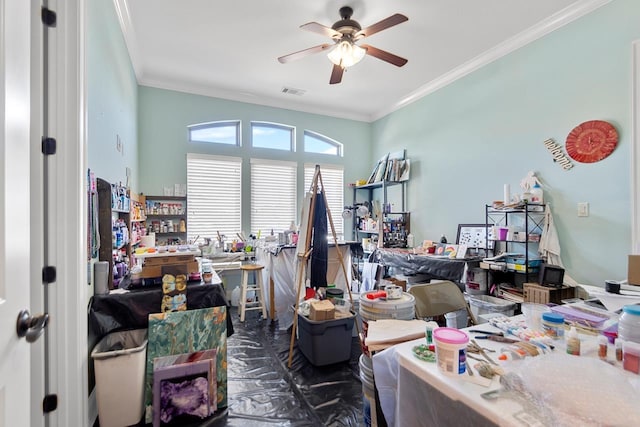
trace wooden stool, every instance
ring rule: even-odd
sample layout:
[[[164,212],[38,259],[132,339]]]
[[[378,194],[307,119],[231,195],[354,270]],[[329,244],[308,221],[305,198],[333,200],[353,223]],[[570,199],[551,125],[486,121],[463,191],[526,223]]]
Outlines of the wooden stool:
[[[244,323],[245,317],[245,312],[251,310],[262,310],[263,317],[267,319],[267,312],[264,297],[264,290],[262,276],[263,265],[254,264],[243,264],[241,267],[242,272],[241,285],[241,295],[239,303],[240,311],[240,321]],[[254,290],[257,300],[253,302],[247,303],[247,290]],[[255,284],[248,285],[249,272],[254,272],[255,280]],[[250,303],[250,307],[246,305]]]

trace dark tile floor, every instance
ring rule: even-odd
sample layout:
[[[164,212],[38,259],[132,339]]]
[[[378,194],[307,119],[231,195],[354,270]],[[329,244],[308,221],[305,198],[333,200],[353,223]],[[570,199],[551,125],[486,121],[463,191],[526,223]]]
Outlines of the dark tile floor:
[[[294,347],[291,369],[288,365],[291,330],[279,330],[277,323],[262,319],[258,311],[248,312],[244,323],[240,322],[237,309],[233,306],[230,310],[235,332],[227,341],[228,407],[206,421],[176,424],[181,426],[196,427],[330,426],[364,426],[363,405],[363,391],[359,376],[359,359],[361,352],[358,338],[352,338],[351,359],[343,362],[319,367],[312,365],[298,349],[296,340]]]

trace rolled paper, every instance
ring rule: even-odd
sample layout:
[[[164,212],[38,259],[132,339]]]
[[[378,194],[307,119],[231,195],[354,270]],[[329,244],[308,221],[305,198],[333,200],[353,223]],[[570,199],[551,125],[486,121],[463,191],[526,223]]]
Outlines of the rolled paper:
[[[508,184],[504,184],[503,193],[503,200],[504,204],[509,204],[510,202],[510,185]]]

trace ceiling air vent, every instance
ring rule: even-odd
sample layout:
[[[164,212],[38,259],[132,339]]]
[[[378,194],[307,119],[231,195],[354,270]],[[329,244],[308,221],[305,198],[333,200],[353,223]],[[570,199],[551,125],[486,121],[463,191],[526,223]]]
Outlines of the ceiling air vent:
[[[304,90],[287,87],[283,87],[282,89],[282,93],[293,95],[302,96],[306,91]]]

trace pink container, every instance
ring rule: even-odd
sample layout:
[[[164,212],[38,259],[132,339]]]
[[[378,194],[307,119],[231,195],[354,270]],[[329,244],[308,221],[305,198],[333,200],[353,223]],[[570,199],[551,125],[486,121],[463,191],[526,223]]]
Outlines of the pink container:
[[[459,375],[466,373],[466,347],[469,341],[469,337],[465,332],[458,329],[445,327],[441,327],[433,330],[433,336],[436,352],[436,362],[440,371],[448,375]]]
[[[498,236],[498,240],[507,240],[508,234],[508,228],[502,227],[498,227],[497,232]]]

